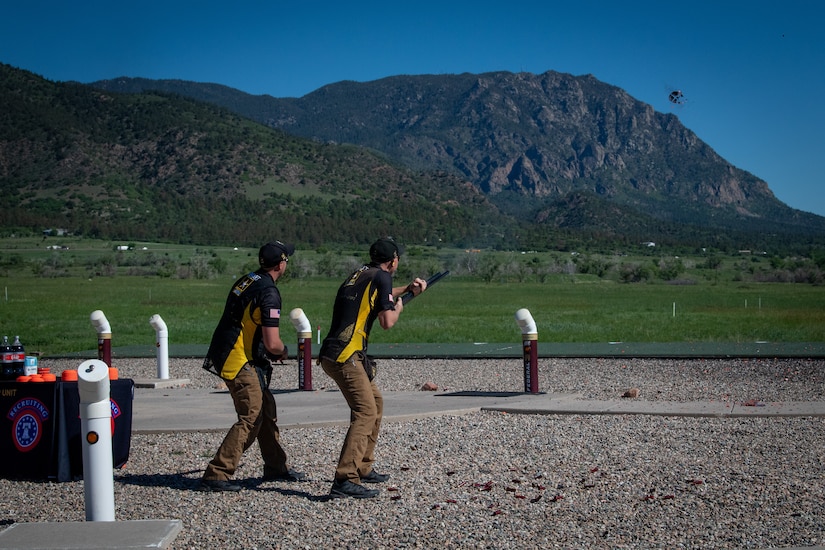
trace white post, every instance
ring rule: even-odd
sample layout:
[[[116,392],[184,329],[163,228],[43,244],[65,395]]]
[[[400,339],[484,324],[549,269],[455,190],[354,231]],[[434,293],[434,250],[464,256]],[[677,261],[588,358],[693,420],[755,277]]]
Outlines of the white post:
[[[169,379],[168,356],[168,331],[167,326],[159,314],[155,314],[150,318],[149,322],[156,332],[157,360],[157,374],[159,379]]]
[[[78,367],[78,388],[80,399],[80,409],[86,521],[115,521],[114,496],[112,434],[109,370],[108,365],[100,360],[87,360]]]

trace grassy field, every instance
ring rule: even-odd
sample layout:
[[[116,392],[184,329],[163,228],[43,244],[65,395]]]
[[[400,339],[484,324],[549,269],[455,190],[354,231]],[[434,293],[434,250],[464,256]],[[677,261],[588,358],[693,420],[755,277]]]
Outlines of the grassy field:
[[[408,305],[400,322],[390,331],[374,330],[372,342],[434,343],[512,342],[520,333],[513,314],[522,307],[531,310],[542,341],[567,342],[755,342],[825,342],[825,288],[798,284],[619,284],[607,281],[572,282],[568,279],[544,283],[486,283],[450,276]],[[220,314],[232,279],[186,280],[151,277],[44,278],[16,276],[0,279],[0,334],[19,335],[27,349],[48,355],[95,349],[97,336],[88,318],[93,310],[102,310],[111,324],[114,346],[154,344],[155,336],[148,319],[158,313],[168,325],[170,344],[207,344]],[[301,307],[313,325],[327,331],[332,303],[339,280],[316,278],[309,280],[291,279],[280,284],[286,311]],[[286,318],[282,331],[285,342],[296,342],[295,330]]]
[[[534,253],[475,251],[408,246],[399,279],[450,269],[452,274],[408,306],[399,324],[390,331],[373,330],[372,343],[438,343],[511,342],[520,335],[513,313],[522,307],[530,310],[538,326],[540,341],[566,343],[613,342],[825,342],[825,285],[754,282],[754,274],[780,269],[778,260],[755,255],[720,257],[713,270],[706,267],[707,257],[667,257],[663,252],[577,256],[560,252]],[[170,344],[207,344],[223,307],[228,288],[239,274],[254,267],[257,249],[93,240],[73,237],[0,237],[0,335],[19,336],[28,350],[50,355],[95,349],[97,337],[88,318],[92,311],[103,310],[113,329],[113,346],[154,345],[155,334],[147,321],[156,313],[168,324]],[[327,330],[335,291],[346,273],[363,258],[365,247],[300,250],[290,261],[287,277],[279,282],[286,312],[302,307],[315,329]],[[592,274],[593,264],[651,265],[677,261],[684,267],[677,282],[652,278],[640,283],[620,283],[615,267],[606,277]],[[286,318],[281,331],[286,342],[294,342],[297,335]],[[484,277],[484,269],[498,265],[495,276]]]

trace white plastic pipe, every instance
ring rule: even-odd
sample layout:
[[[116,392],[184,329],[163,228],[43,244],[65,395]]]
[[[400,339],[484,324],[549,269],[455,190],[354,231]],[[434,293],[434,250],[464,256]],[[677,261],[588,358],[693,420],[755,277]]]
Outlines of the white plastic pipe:
[[[290,319],[297,332],[299,333],[299,337],[305,338],[307,337],[311,338],[312,332],[312,327],[307,317],[301,308],[296,308],[290,311]],[[309,336],[300,336],[300,334],[309,333]]]
[[[168,337],[168,331],[167,326],[159,314],[155,314],[150,318],[149,322],[156,332],[157,360],[157,374],[159,379],[169,379]]]
[[[538,333],[536,324],[529,310],[525,308],[521,308],[515,314],[515,318],[524,335],[531,334],[536,334]]]
[[[99,335],[106,334],[111,334],[111,328],[109,323],[104,313],[100,310],[96,310],[91,313],[90,319],[92,324],[96,330]]]
[[[77,368],[80,403],[83,471],[86,521],[115,521],[112,437],[109,368],[107,364],[100,360],[87,360]]]

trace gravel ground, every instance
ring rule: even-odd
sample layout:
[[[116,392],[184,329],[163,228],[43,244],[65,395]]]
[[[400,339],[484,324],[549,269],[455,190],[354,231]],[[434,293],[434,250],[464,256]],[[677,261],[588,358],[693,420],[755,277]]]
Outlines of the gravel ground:
[[[378,470],[391,475],[378,498],[366,500],[329,500],[327,496],[345,427],[283,429],[282,436],[294,468],[308,473],[310,481],[303,483],[261,482],[262,461],[255,446],[247,452],[235,478],[246,488],[240,493],[203,493],[196,490],[202,471],[222,439],[222,433],[133,434],[129,464],[115,472],[116,519],[182,519],[183,527],[172,548],[770,548],[825,545],[825,418],[697,418],[625,415],[514,415],[478,412],[384,424],[377,450]],[[639,399],[655,401],[825,401],[825,360],[779,360],[543,359],[539,364],[541,391],[581,394],[582,399],[614,399],[630,388],[639,388]],[[379,360],[378,386],[386,391],[415,390],[429,380],[444,390],[520,391],[523,385],[519,360],[432,360]],[[1,524],[28,521],[81,521],[85,518],[82,480],[64,483],[0,480]],[[190,379],[189,387],[212,388],[218,379],[201,370],[199,359],[172,359],[170,376]],[[115,359],[121,378],[155,378],[155,361],[150,359]],[[294,366],[276,367],[272,388],[294,388],[298,382]],[[334,386],[319,368],[312,372],[317,389]],[[77,367],[76,362],[43,360],[55,372]]]

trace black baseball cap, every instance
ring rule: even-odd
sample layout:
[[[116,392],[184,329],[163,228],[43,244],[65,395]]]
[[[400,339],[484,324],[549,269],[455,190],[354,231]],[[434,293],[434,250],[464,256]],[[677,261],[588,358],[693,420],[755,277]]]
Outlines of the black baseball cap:
[[[289,256],[293,255],[295,251],[294,245],[284,243],[280,241],[273,241],[262,246],[259,251],[259,263],[262,268],[270,268],[276,266],[282,261],[288,261]]]
[[[390,237],[385,237],[379,239],[372,244],[370,248],[370,257],[373,262],[382,263],[389,261],[403,254],[404,248],[399,245]]]

